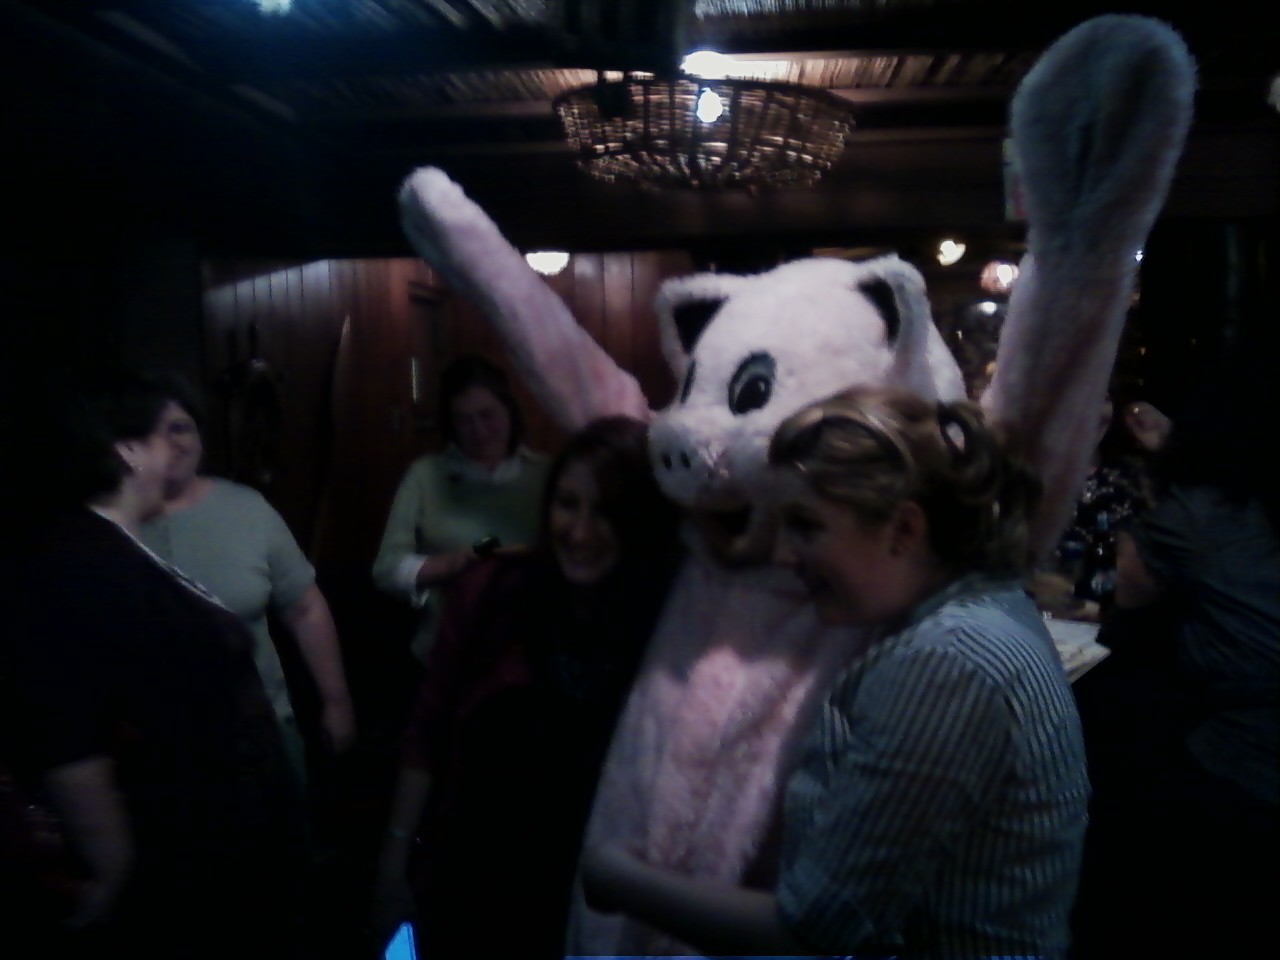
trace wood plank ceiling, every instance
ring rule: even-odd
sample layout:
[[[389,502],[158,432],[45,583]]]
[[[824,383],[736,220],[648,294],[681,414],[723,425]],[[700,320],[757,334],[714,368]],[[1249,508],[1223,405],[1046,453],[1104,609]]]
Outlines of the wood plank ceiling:
[[[52,176],[90,176],[95,187],[186,214],[202,244],[231,253],[371,255],[404,251],[390,200],[401,177],[420,164],[439,164],[460,180],[519,242],[589,248],[670,244],[714,236],[800,236],[817,241],[946,221],[1000,226],[999,150],[1010,93],[1045,45],[1072,25],[1103,10],[1153,13],[1181,29],[1198,60],[1202,81],[1195,132],[1170,208],[1187,215],[1250,216],[1276,213],[1277,115],[1265,100],[1280,54],[1266,4],[1229,0],[1214,3],[988,0],[193,0],[0,0],[0,57],[5,74],[0,100],[11,159]],[[739,58],[738,72],[826,89],[846,101],[857,125],[840,161],[819,187],[756,198],[733,192],[644,194],[629,186],[592,182],[577,168],[550,103],[560,93],[624,71],[674,74],[684,53],[710,48]]]

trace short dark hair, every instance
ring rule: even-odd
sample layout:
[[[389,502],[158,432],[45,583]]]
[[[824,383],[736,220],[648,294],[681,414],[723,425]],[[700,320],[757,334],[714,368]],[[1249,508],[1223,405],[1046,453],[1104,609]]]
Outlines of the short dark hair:
[[[524,422],[520,408],[511,389],[510,383],[504,371],[492,361],[478,354],[463,354],[454,359],[446,368],[441,376],[438,405],[443,438],[449,443],[456,443],[457,438],[452,415],[452,402],[462,393],[474,387],[480,387],[489,391],[506,410],[510,425],[509,454],[514,453],[524,439]]]
[[[47,445],[45,463],[50,464],[49,484],[43,495],[67,505],[85,501],[118,489],[128,470],[114,447],[120,441],[143,439],[156,431],[164,407],[172,397],[149,377],[131,370],[103,369],[84,374],[77,383],[56,385],[45,413],[52,421],[42,430],[41,445]]]
[[[176,404],[194,420],[198,429],[203,433],[206,428],[206,410],[200,396],[188,379],[173,371],[159,371],[149,370],[141,373],[140,377],[168,400]]]

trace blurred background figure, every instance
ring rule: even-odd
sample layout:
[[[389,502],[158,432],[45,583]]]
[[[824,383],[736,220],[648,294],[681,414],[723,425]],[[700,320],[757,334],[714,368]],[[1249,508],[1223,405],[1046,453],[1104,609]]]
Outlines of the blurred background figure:
[[[1161,411],[1146,401],[1135,401],[1125,406],[1123,415],[1126,427],[1140,447],[1150,454],[1154,454],[1162,448],[1167,440],[1172,427],[1172,421]]]
[[[337,630],[324,597],[315,583],[315,572],[280,515],[255,489],[201,473],[203,410],[189,386],[173,375],[154,375],[146,381],[161,406],[159,430],[172,450],[161,511],[141,526],[140,537],[147,546],[203,586],[246,623],[254,638],[254,658],[283,734],[299,784],[306,784],[306,746],[291,699],[286,672],[270,632],[269,613],[279,618],[293,640],[318,695],[320,727],[325,746],[336,755],[349,750],[355,738],[355,716],[345,676]]]
[[[491,361],[476,355],[463,355],[448,366],[441,377],[439,406],[446,447],[441,453],[423,456],[410,465],[394,498],[373,569],[374,580],[381,589],[407,600],[422,611],[411,646],[416,657],[424,662],[441,620],[441,588],[478,559],[476,546],[486,541],[509,549],[530,545],[537,533],[538,507],[547,471],[547,458],[523,447],[523,418],[504,372]]]
[[[1273,910],[1280,893],[1280,593],[1280,476],[1261,445],[1274,431],[1274,368],[1280,341],[1273,321],[1239,336],[1198,393],[1174,417],[1155,463],[1156,505],[1119,534],[1115,617],[1102,634],[1116,654],[1079,688],[1096,794],[1079,913],[1079,957],[1084,958],[1128,955],[1256,956],[1275,940]]]
[[[17,780],[56,815],[76,864],[64,945],[55,931],[25,946],[50,955],[143,957],[279,955],[298,948],[299,888],[303,849],[300,797],[290,774],[282,737],[253,660],[253,638],[242,621],[195,582],[140,544],[141,524],[160,511],[175,452],[162,422],[166,401],[139,377],[112,374],[88,379],[76,391],[36,396],[30,408],[24,459],[39,464],[38,489],[32,489],[21,564],[15,564],[4,649],[5,725]]]
[[[1146,451],[1133,434],[1127,417],[1117,416],[1111,393],[1107,394],[1099,415],[1097,438],[1089,468],[1069,526],[1061,536],[1049,566],[1036,572],[1030,584],[1041,608],[1055,617],[1088,622],[1100,622],[1113,605],[1116,571],[1116,537],[1118,530],[1150,505],[1151,494]]]
[[[660,494],[649,466],[645,424],[618,416],[597,421],[569,439],[550,471],[537,546],[531,553],[501,554],[476,563],[455,580],[408,729],[376,883],[375,926],[384,938],[398,921],[413,916],[427,956],[562,957],[570,892],[583,831],[612,729],[657,617],[677,558],[676,508]]]

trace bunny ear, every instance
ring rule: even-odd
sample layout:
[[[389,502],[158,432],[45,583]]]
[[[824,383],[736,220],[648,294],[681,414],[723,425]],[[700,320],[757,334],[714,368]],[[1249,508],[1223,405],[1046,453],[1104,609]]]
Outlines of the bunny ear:
[[[1033,546],[1046,553],[1068,523],[1093,448],[1096,417],[1116,355],[1138,269],[1136,258],[1165,200],[1193,115],[1196,69],[1189,51],[1175,31],[1160,21],[1134,15],[1104,15],[1077,26],[1049,47],[1019,86],[1010,111],[1013,151],[1026,197],[1029,251],[1012,292],[1001,335],[995,374],[981,401],[989,416],[1020,438],[1025,454],[1044,482],[1045,493],[1032,525]]]
[[[857,289],[871,300],[883,317],[886,325],[886,337],[893,357],[886,382],[932,399],[956,399],[964,396],[963,379],[957,364],[934,325],[923,278],[915,268],[893,254],[866,261],[857,266],[866,273],[857,282]]]

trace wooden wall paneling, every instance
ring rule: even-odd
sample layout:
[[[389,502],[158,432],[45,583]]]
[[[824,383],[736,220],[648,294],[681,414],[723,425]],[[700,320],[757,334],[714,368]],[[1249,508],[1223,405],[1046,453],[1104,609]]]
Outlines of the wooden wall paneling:
[[[400,360],[408,363],[406,390],[406,420],[407,444],[404,453],[406,462],[425,451],[438,449],[443,443],[441,416],[438,403],[440,377],[451,355],[452,332],[448,329],[452,314],[451,295],[433,283],[422,281],[420,272],[411,270],[406,281],[406,294],[409,356]]]
[[[633,332],[636,320],[634,309],[635,295],[633,265],[636,255],[632,253],[604,253],[601,259],[601,295],[602,325],[600,343],[622,368],[637,378],[639,362]]]
[[[204,364],[201,382],[193,385],[202,395],[206,418],[202,435],[204,443],[204,469],[214,473],[222,473],[226,470],[227,456],[227,441],[221,403],[219,378],[227,366],[227,332],[234,326],[235,294],[235,283],[220,283],[206,288],[202,299]]]
[[[637,255],[636,282],[633,310],[638,355],[644,371],[646,393],[653,409],[662,409],[669,405],[675,395],[676,377],[662,352],[658,319],[654,304],[661,283],[668,278],[686,275],[694,271],[692,256],[687,251],[649,251]]]

